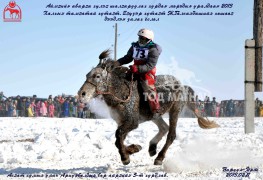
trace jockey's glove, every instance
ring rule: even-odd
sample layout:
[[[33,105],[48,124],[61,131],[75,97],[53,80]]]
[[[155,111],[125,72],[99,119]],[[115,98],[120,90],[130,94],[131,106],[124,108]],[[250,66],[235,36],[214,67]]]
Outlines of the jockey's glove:
[[[138,68],[138,66],[136,65],[130,65],[129,67],[131,72],[134,73],[139,73]]]

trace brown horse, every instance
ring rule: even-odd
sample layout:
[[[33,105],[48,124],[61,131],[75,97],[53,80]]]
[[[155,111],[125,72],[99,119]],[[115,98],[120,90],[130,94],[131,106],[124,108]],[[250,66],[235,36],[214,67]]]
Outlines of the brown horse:
[[[115,136],[116,136],[116,140],[115,144],[118,149],[123,164],[126,165],[130,163],[130,155],[139,151],[142,149],[140,145],[132,144],[128,146],[124,145],[124,141],[128,133],[138,127],[139,123],[145,122],[151,120],[156,124],[159,130],[155,137],[150,141],[149,148],[149,152],[150,156],[154,156],[157,152],[157,144],[168,131],[166,142],[153,163],[156,165],[161,165],[165,157],[166,152],[176,137],[176,128],[178,116],[184,105],[187,105],[195,114],[198,118],[198,123],[201,128],[214,128],[219,126],[215,122],[206,120],[194,112],[195,107],[192,98],[194,94],[193,90],[189,87],[183,86],[180,83],[175,77],[168,75],[161,75],[156,77],[156,86],[161,107],[161,114],[169,113],[169,125],[165,122],[161,116],[153,118],[153,114],[150,110],[145,94],[142,93],[142,89],[139,82],[132,76],[128,76],[127,73],[128,68],[124,67],[115,67],[115,64],[113,60],[109,59],[109,52],[108,50],[101,53],[99,57],[100,63],[86,75],[86,80],[78,92],[79,97],[85,102],[89,102],[93,98],[102,94],[104,99],[110,110],[111,115],[118,125]]]

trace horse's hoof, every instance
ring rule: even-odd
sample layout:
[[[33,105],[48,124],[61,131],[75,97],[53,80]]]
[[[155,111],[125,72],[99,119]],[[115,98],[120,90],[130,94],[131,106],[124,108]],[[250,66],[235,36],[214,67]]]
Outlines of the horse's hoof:
[[[157,151],[155,150],[151,151],[149,151],[149,154],[152,158],[152,156],[156,155]]]
[[[142,146],[138,145],[134,145],[137,147],[138,153],[141,149],[142,151]]]
[[[154,162],[154,165],[162,165],[162,161],[161,160],[157,160],[157,158]]]
[[[138,152],[143,149],[142,148],[140,145],[133,144],[129,146],[126,148],[127,153],[131,154],[130,155]]]
[[[122,161],[123,165],[128,165],[130,163],[130,159],[129,158],[126,160]]]
[[[154,156],[157,152],[156,149],[157,149],[157,145],[155,144],[150,144],[149,148],[148,152],[149,151],[150,156]]]

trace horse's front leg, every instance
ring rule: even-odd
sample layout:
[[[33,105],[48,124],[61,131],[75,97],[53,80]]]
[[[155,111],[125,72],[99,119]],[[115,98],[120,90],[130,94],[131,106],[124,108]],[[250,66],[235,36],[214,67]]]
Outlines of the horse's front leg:
[[[128,133],[134,129],[136,129],[138,126],[138,121],[135,121],[131,119],[128,119],[123,125],[119,126],[117,130],[116,129],[115,137],[116,135],[116,140],[115,144],[119,151],[120,157],[121,155],[121,160],[124,165],[128,165],[130,162],[130,160],[129,155],[133,153],[129,152],[130,147],[131,146],[127,147],[124,145],[124,141]]]
[[[156,149],[157,151],[157,145],[164,135],[168,132],[169,128],[169,127],[163,119],[164,118],[160,117],[157,119],[153,120],[153,121],[158,127],[159,131],[156,135],[150,142],[149,148],[149,152],[150,156],[154,156],[157,152]]]

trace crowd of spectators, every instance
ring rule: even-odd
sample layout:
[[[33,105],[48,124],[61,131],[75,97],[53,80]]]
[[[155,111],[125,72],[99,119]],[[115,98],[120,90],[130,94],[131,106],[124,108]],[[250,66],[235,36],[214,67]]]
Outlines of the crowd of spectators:
[[[195,111],[203,116],[212,117],[243,117],[244,115],[245,109],[245,105],[244,100],[234,100],[232,99],[228,100],[224,100],[220,102],[217,102],[215,97],[213,97],[212,102],[208,96],[207,95],[203,101],[198,98],[196,95],[195,100]],[[263,117],[263,103],[257,98],[256,97],[255,104],[255,117]],[[193,115],[190,111],[186,110],[182,113],[182,117],[193,117]]]
[[[95,114],[90,112],[88,104],[83,103],[78,98],[71,96],[59,95],[53,98],[51,94],[47,99],[39,98],[35,95],[31,97],[23,97],[19,96],[13,97],[5,97],[3,93],[4,92],[0,92],[0,117],[64,117],[92,118],[96,118]],[[202,102],[196,95],[195,100],[195,111],[203,116],[212,117],[240,117],[244,116],[244,100],[225,100],[217,103],[215,96],[210,102],[210,98],[206,96]],[[263,103],[256,97],[255,104],[255,117],[263,117]],[[186,110],[181,115],[181,117],[193,117],[193,114]]]
[[[90,118],[95,118],[94,114],[90,112],[88,105],[84,103],[80,100],[72,96],[59,95],[53,98],[51,94],[47,99],[39,98],[35,95],[31,97],[27,97],[19,95],[15,97],[8,97],[8,98],[4,96],[3,92],[0,92],[0,117],[52,117],[50,118],[57,117],[67,117]]]

